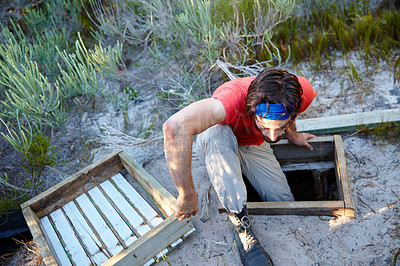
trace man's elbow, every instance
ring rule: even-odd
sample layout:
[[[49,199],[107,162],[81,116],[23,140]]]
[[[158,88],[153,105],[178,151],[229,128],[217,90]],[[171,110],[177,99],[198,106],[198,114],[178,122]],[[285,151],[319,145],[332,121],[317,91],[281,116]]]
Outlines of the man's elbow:
[[[177,133],[179,130],[179,123],[170,118],[165,122],[164,123],[162,128],[163,130],[164,138],[165,140],[174,139],[177,134]]]

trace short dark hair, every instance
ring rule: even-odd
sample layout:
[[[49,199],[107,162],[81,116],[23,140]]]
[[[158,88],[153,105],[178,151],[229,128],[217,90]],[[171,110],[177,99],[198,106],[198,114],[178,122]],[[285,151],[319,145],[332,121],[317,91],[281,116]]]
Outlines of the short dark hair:
[[[266,68],[257,75],[250,85],[245,101],[246,109],[246,115],[254,118],[256,114],[255,113],[256,108],[260,103],[271,104],[282,103],[285,107],[286,112],[291,114],[290,123],[292,123],[295,119],[300,110],[303,91],[297,77],[285,70],[278,68]]]

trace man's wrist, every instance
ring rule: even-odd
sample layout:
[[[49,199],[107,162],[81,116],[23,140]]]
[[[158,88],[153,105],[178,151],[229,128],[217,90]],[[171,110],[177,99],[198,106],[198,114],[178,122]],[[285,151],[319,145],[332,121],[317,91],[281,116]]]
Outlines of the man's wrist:
[[[286,138],[290,141],[294,140],[297,136],[297,132],[292,131],[290,130],[286,130],[285,132]]]
[[[179,196],[184,199],[192,199],[195,195],[196,197],[196,192],[194,188],[189,188],[191,189],[187,189],[179,191]]]

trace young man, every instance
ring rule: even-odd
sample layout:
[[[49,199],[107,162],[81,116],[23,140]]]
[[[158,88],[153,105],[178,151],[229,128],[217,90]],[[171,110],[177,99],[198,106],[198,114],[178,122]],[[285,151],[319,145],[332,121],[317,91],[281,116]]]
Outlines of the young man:
[[[269,143],[278,141],[284,132],[288,140],[297,145],[312,149],[307,140],[316,136],[305,133],[296,133],[295,117],[306,109],[317,94],[308,80],[302,77],[297,77],[280,68],[266,68],[256,77],[241,78],[225,83],[216,90],[211,98],[198,101],[186,107],[172,116],[163,125],[166,160],[173,179],[179,193],[175,216],[181,220],[196,214],[198,210],[198,200],[191,174],[191,164],[192,142],[193,136],[200,134],[197,138],[198,154],[205,164],[212,184],[222,204],[228,212],[228,216],[236,228],[234,233],[241,260],[244,265],[272,265],[272,261],[255,236],[251,228],[246,208],[247,192],[242,177],[243,172],[264,201],[292,201],[293,197],[284,174],[272,151]]]

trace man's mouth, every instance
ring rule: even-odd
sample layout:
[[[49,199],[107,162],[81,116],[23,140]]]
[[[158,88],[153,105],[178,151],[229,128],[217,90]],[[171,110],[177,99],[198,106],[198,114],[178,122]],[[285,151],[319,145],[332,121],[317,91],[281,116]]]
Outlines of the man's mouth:
[[[269,143],[277,143],[280,139],[281,141],[282,135],[278,137],[277,138],[275,141],[273,141],[267,136],[263,134],[262,135],[264,140]]]

